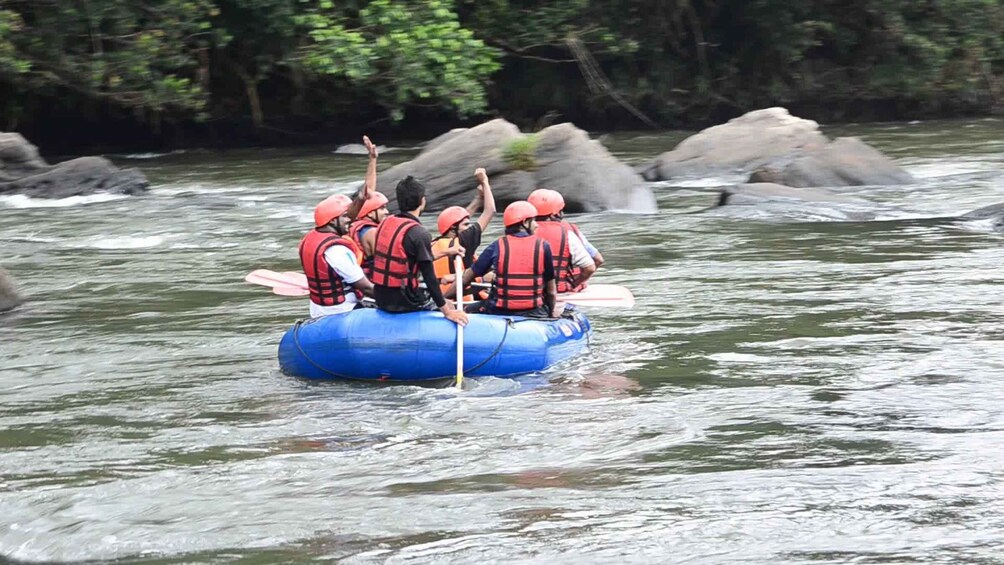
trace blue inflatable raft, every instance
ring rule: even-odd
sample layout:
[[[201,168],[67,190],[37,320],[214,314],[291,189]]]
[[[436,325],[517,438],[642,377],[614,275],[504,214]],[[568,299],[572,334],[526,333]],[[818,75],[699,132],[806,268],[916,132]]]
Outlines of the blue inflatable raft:
[[[437,312],[393,314],[374,309],[360,309],[341,315],[328,316],[298,322],[286,332],[279,345],[278,358],[282,373],[312,379],[342,379],[390,382],[401,381],[433,381],[454,377],[456,372],[457,327]],[[586,348],[591,325],[584,314],[575,310],[570,317],[548,320],[471,314],[464,332],[464,376],[495,376],[508,377],[539,371],[575,355]]]

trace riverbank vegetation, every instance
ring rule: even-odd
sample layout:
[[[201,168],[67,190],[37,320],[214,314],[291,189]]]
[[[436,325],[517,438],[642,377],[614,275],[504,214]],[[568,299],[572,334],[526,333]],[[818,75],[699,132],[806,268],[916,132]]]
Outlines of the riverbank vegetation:
[[[21,131],[41,144],[118,140],[126,145],[267,142],[307,143],[354,136],[358,130],[420,132],[423,125],[457,124],[501,114],[531,130],[560,119],[595,128],[662,128],[703,125],[769,105],[785,105],[800,115],[828,121],[855,119],[902,119],[987,114],[1004,109],[1004,4],[998,0],[882,0],[799,2],[780,0],[556,0],[544,3],[527,0],[147,0],[132,2],[116,0],[0,0],[0,130]]]

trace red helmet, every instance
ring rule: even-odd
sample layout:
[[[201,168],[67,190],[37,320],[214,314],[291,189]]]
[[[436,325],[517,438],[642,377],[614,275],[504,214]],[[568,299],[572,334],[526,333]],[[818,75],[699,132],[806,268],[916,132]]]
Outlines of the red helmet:
[[[536,207],[540,215],[545,216],[549,216],[559,213],[565,206],[564,200],[561,194],[556,191],[542,188],[533,191],[529,196],[528,201]]]
[[[366,200],[358,212],[357,217],[361,218],[387,205],[388,204],[388,200],[386,196],[379,192],[373,192]]]
[[[317,205],[314,212],[315,227],[323,227],[333,220],[345,214],[352,202],[350,198],[345,195],[339,194],[328,197]]]
[[[452,227],[470,216],[469,212],[465,208],[458,206],[451,206],[442,211],[439,216],[437,221],[438,229],[441,235],[445,235],[448,230]]]
[[[517,201],[508,205],[504,211],[503,222],[505,227],[507,227],[518,224],[528,219],[532,219],[539,215],[537,208],[532,204],[526,201]]]

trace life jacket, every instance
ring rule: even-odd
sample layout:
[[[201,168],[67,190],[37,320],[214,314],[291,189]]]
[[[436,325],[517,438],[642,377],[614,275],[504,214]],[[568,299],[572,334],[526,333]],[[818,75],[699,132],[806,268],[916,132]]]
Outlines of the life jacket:
[[[496,269],[495,307],[503,310],[516,311],[529,310],[543,305],[544,281],[544,244],[542,239],[534,235],[523,237],[508,235],[498,240],[498,253]]]
[[[302,267],[306,276],[311,301],[321,306],[332,306],[342,304],[346,301],[346,295],[353,293],[361,300],[362,293],[347,285],[339,274],[329,265],[324,256],[327,250],[336,245],[344,246],[351,250],[356,258],[357,262],[361,260],[362,254],[358,246],[350,238],[333,233],[322,232],[315,229],[307,233],[301,241],[299,251]]]
[[[364,228],[369,229],[378,227],[379,224],[367,217],[368,218],[359,218],[352,222],[349,229],[348,235],[358,246],[360,250],[364,249],[362,240],[364,233]],[[373,255],[366,255],[363,251],[363,258],[361,265],[363,271],[367,278],[372,279]]]
[[[554,265],[556,285],[558,293],[568,292],[572,290],[572,257],[568,239],[570,231],[565,222],[546,220],[537,222],[538,226],[535,235],[548,242],[551,248]]]
[[[372,284],[395,288],[403,288],[417,289],[419,285],[418,276],[418,263],[409,261],[403,245],[406,234],[412,229],[420,226],[419,222],[409,217],[397,216],[389,216],[382,221],[377,229],[374,255]]]
[[[450,256],[443,256],[435,260],[433,264],[436,277],[440,280],[447,275],[454,274],[454,259]],[[439,252],[455,247],[458,243],[458,238],[452,237],[441,236],[432,241],[432,250],[434,255]],[[466,288],[464,294],[466,296],[471,296],[479,300],[485,299],[488,295],[484,289],[476,291],[471,288]],[[444,292],[449,288],[450,283],[445,284],[441,284],[441,291]],[[473,282],[483,282],[481,277],[476,277]],[[477,256],[473,256],[473,261],[477,261]],[[457,277],[458,282],[461,277]]]

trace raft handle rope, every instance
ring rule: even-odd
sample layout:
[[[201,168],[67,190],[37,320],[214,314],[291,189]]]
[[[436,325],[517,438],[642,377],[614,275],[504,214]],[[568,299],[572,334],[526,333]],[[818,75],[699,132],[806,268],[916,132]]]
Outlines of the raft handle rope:
[[[510,327],[514,327],[516,321],[510,318],[506,318],[505,329],[502,338],[493,352],[482,361],[473,367],[471,368],[466,368],[464,373],[469,374],[484,366],[500,352],[507,338],[509,329]]]
[[[295,321],[292,334],[293,341],[300,355],[310,364],[324,373],[342,379],[347,378],[342,375],[331,371],[317,364],[305,353],[300,344],[299,339],[299,331],[305,321],[303,319]],[[465,373],[468,374],[481,368],[498,355],[506,341],[510,327],[514,327],[516,323],[523,321],[531,321],[530,319],[522,320],[514,320],[510,318],[506,318],[505,329],[502,338],[492,353],[473,367],[469,368],[465,368]]]
[[[293,335],[293,341],[300,355],[313,366],[326,374],[342,379],[346,379],[347,377],[326,369],[313,361],[304,351],[300,345],[299,338],[299,331],[305,321],[301,319],[294,322]]]

